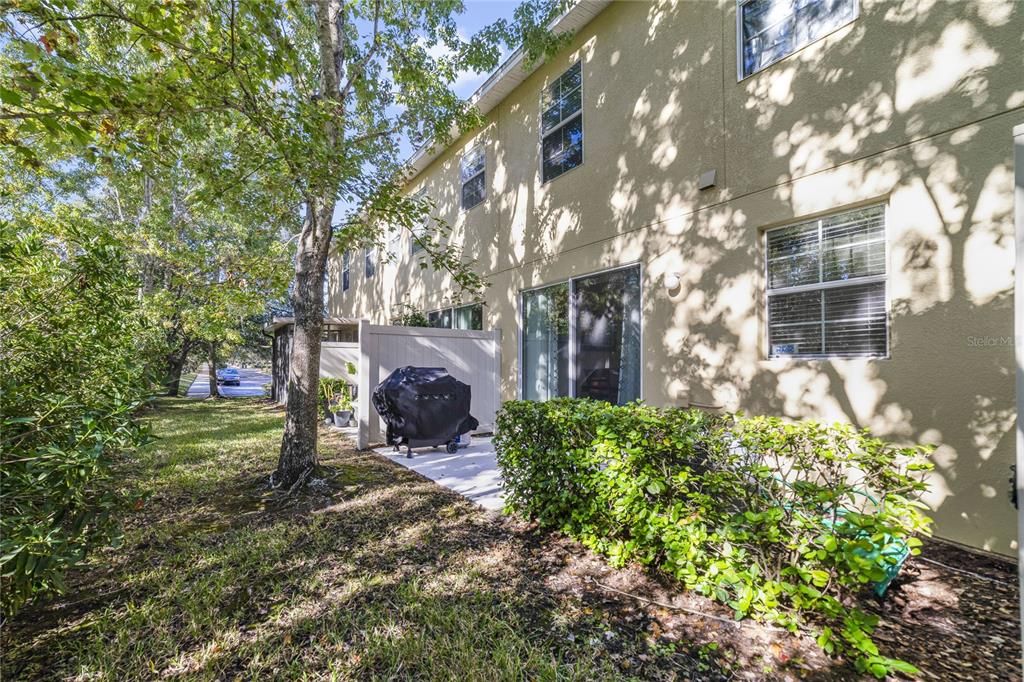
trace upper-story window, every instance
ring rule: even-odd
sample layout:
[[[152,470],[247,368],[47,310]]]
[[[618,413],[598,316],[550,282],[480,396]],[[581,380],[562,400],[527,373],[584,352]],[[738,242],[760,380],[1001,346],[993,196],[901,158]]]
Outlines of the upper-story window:
[[[401,255],[400,250],[401,246],[401,229],[397,227],[392,227],[388,233],[387,255],[388,259],[398,260]]]
[[[374,277],[376,271],[377,257],[377,247],[369,247],[364,250],[364,273],[366,280]]]
[[[345,251],[343,255],[342,276],[342,290],[347,291],[350,287],[351,251]]]
[[[485,155],[483,146],[477,146],[463,156],[460,167],[462,209],[469,209],[481,203],[486,198],[485,171]]]
[[[421,239],[426,237],[427,227],[425,219],[421,222],[417,223],[412,229],[412,236],[410,250],[410,255],[415,255],[425,249]],[[412,197],[414,201],[419,201],[425,198],[427,189],[423,188],[416,192]]]
[[[888,353],[888,319],[886,297],[886,247],[884,206],[873,206],[767,231],[767,318],[769,353],[770,357],[885,357]]]
[[[740,77],[746,77],[778,61],[856,18],[858,11],[858,0],[741,0],[738,9],[739,34],[741,49],[741,62]]]
[[[543,182],[547,182],[582,164],[583,158],[582,93],[582,79],[581,62],[577,62],[546,88],[543,94],[541,106],[542,150],[541,157]]]

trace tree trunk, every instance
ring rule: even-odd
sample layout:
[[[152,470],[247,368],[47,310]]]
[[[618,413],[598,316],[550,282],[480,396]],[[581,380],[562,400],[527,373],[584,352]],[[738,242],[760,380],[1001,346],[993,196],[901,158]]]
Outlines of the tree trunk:
[[[318,399],[320,355],[323,324],[323,280],[329,244],[330,222],[333,212],[333,199],[328,202],[311,200],[306,202],[306,213],[296,261],[295,284],[292,296],[292,303],[295,321],[290,346],[285,425],[277,470],[272,478],[274,487],[290,487],[317,467]]]
[[[187,359],[191,344],[188,340],[186,340],[179,351],[168,354],[166,358],[167,368],[165,375],[166,396],[173,397],[178,395],[180,388],[181,377],[185,363]]]
[[[165,383],[166,390],[165,395],[169,397],[174,397],[178,395],[180,390],[181,377],[183,369],[184,362],[174,355],[170,355],[168,359]]]
[[[305,214],[297,245],[295,265],[295,285],[292,295],[294,325],[290,356],[285,426],[277,470],[270,479],[274,487],[298,487],[317,466],[318,398],[320,357],[324,302],[323,297],[324,274],[332,233],[332,220],[337,198],[338,187],[330,168],[326,166],[311,178],[305,201]],[[345,65],[343,45],[346,18],[342,0],[316,0],[315,5],[322,98],[333,106],[332,115],[325,118],[323,134],[328,159],[339,153],[344,127],[345,110],[340,84]]]
[[[219,398],[219,393],[216,375],[217,351],[217,344],[211,341],[208,345],[209,381],[209,391],[211,400]]]

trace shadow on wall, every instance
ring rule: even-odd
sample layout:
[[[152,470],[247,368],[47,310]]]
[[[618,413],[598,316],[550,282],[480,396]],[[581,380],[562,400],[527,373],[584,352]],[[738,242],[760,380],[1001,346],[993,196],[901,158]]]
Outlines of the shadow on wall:
[[[939,444],[931,496],[939,535],[1008,554],[1015,545],[1015,516],[1007,500],[1015,418],[1013,379],[1013,257],[1011,127],[1024,101],[1022,86],[1022,6],[1016,3],[863,3],[859,20],[843,30],[811,61],[799,54],[730,88],[735,62],[716,47],[680,42],[676,47],[685,67],[675,67],[637,100],[628,132],[619,139],[618,178],[611,198],[620,238],[609,242],[604,257],[643,250],[647,259],[645,315],[647,345],[661,344],[647,354],[647,394],[762,413],[846,420],[886,437]],[[851,205],[888,202],[891,358],[885,360],[795,361],[764,359],[762,227]],[[723,68],[726,86],[719,115],[678,114],[698,68]],[[652,42],[659,26],[678,26],[693,9],[681,3],[649,9]],[[713,197],[700,197],[694,170],[716,165],[726,181]],[[718,136],[722,153],[717,165],[710,153],[696,163],[682,142]],[[683,280],[678,292],[663,292],[661,275],[676,270]],[[661,172],[647,181],[630,169],[654,165]],[[869,37],[884,30],[907,38],[886,43]],[[701,50],[700,59],[685,58],[692,49]],[[709,120],[723,123],[717,132],[708,128]]]
[[[1023,5],[1012,0],[968,3],[861,1],[858,20],[778,63],[737,83],[734,1],[709,2],[614,3],[581,32],[565,55],[532,76],[495,111],[491,125],[462,139],[425,174],[442,177],[429,191],[453,229],[451,237],[495,284],[488,291],[489,327],[502,326],[507,345],[519,338],[518,291],[635,260],[644,264],[644,397],[653,404],[705,403],[756,413],[847,420],[889,438],[939,443],[931,499],[940,536],[1008,554],[1015,545],[1015,516],[1006,496],[1013,445],[1013,259],[1011,127],[1024,109]],[[850,206],[886,203],[891,358],[880,360],[767,360],[764,340],[763,229]],[[535,150],[520,148],[523,140],[539,140],[537,92],[578,57],[583,62],[585,162],[553,183],[541,184]],[[445,274],[417,271],[407,251],[398,270],[379,268],[375,282],[346,291],[345,310],[387,310],[403,298],[439,307],[452,284]],[[488,143],[488,196],[482,207],[465,213],[459,208],[458,152],[483,138]],[[504,396],[514,394],[518,361],[506,344],[503,363]],[[696,185],[701,170],[717,169],[717,187],[702,192]],[[662,276],[679,272],[681,287],[666,293]]]

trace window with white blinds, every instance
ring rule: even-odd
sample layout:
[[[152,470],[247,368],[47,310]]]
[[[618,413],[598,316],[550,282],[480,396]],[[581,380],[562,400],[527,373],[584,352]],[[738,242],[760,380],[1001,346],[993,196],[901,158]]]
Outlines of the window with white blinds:
[[[888,355],[888,315],[886,297],[885,206],[873,206],[767,231],[767,309],[769,356],[774,357],[881,357]]]

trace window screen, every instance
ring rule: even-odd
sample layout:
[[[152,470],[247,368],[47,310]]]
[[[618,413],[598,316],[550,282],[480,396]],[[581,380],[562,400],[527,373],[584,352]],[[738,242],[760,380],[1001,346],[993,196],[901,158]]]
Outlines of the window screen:
[[[462,207],[466,209],[472,208],[482,202],[486,196],[485,173],[485,154],[482,147],[476,147],[463,157],[460,168]]]
[[[842,213],[769,231],[767,235],[768,330],[769,352],[771,357],[799,356],[879,357],[888,354],[888,320],[886,298],[886,255],[884,206],[876,206]]]
[[[582,96],[582,80],[581,63],[577,62],[545,89],[542,98],[542,176],[544,182],[554,179],[563,173],[580,165],[583,159]]]
[[[742,46],[742,65],[744,77],[754,73],[819,39],[857,17],[857,0],[748,0],[740,5],[738,16]]]
[[[350,251],[345,251],[343,255],[342,280],[342,290],[347,291],[350,287],[350,269],[351,255]]]

